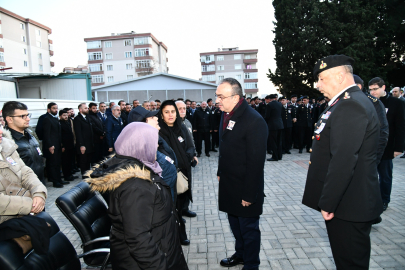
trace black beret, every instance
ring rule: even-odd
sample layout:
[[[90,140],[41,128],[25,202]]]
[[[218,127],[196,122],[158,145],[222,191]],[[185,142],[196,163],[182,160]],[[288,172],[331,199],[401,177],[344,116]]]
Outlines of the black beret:
[[[283,96],[279,98],[279,100],[288,99],[284,96]]]
[[[354,63],[354,59],[345,55],[332,55],[321,59],[316,63],[313,71],[315,79],[317,79],[319,74],[324,71],[329,69],[332,68],[345,65],[353,65]]]
[[[364,81],[357,75],[353,74],[355,75],[353,75],[355,83],[358,84],[364,85]]]
[[[272,99],[279,97],[278,96],[277,94],[276,94],[273,94],[269,95],[271,100]]]
[[[307,95],[301,97],[302,101],[304,99],[309,99],[309,96],[305,96]]]
[[[320,96],[320,98],[319,96],[317,100],[320,101],[324,100],[324,96]]]
[[[296,96],[298,95],[295,94],[291,95],[291,98],[298,97]]]

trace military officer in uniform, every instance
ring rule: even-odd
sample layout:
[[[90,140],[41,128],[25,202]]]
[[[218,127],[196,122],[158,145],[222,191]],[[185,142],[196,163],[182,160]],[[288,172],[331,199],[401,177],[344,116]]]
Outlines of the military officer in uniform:
[[[305,145],[307,152],[310,152],[311,144],[311,136],[313,124],[312,121],[312,109],[309,103],[309,97],[307,96],[303,96],[302,99],[303,104],[299,105],[297,109],[297,124],[299,137],[298,135],[299,142],[298,140],[299,153],[301,153]]]
[[[283,127],[281,136],[282,138],[282,147],[283,153],[287,154],[291,154],[290,149],[291,145],[292,131],[293,123],[297,122],[296,121],[295,108],[289,104],[287,103],[287,99],[286,97],[282,97],[279,99],[282,106],[283,106],[282,115]]]
[[[333,55],[322,59],[317,62],[314,69],[314,75],[320,92],[330,99],[328,106],[323,112],[316,124],[312,149],[303,200],[303,204],[316,210],[320,211],[325,221],[331,247],[337,270],[358,269],[368,269],[371,249],[370,234],[372,222],[382,213],[382,202],[380,194],[376,163],[377,147],[379,136],[379,122],[377,114],[372,104],[356,85],[353,78],[353,59],[343,55]]]

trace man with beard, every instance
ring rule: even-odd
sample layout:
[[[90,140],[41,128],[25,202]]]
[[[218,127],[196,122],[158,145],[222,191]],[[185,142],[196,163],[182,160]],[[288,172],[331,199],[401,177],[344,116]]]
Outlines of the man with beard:
[[[126,112],[126,104],[124,100],[120,100],[118,103],[118,104],[120,108],[121,113],[120,115],[123,122],[124,126],[126,126],[128,122],[128,114]]]
[[[155,111],[157,106],[156,102],[155,101],[151,101],[150,104],[150,111]]]
[[[140,105],[139,100],[135,99],[137,100],[133,100],[133,108],[135,108]]]
[[[210,110],[207,107],[207,103],[202,101],[201,107],[196,110],[193,119],[194,123],[193,124],[193,132],[197,134],[197,141],[195,142],[196,146],[197,153],[197,157],[201,156],[202,146],[202,142],[204,139],[205,149],[205,153],[207,157],[210,157],[209,150],[210,152],[210,134],[212,131],[212,126],[210,114]]]
[[[105,131],[103,121],[100,117],[97,112],[97,104],[95,103],[90,103],[89,106],[89,111],[88,116],[91,122],[94,136],[94,153],[92,157],[91,163],[97,163],[101,161],[104,157],[103,152],[103,144],[105,137]]]
[[[61,157],[62,172],[63,172],[65,182],[66,181],[72,181],[78,177],[72,175],[72,159],[75,154],[74,143],[74,138],[71,120],[69,119],[67,110],[59,110],[59,116],[60,120],[59,121],[61,128],[61,138],[63,146]]]

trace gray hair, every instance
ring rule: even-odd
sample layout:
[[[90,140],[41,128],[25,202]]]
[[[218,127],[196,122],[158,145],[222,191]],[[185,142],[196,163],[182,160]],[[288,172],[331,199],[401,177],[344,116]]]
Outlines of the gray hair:
[[[233,78],[226,78],[222,80],[220,84],[227,83],[231,85],[232,89],[232,95],[239,95],[240,98],[243,98],[243,92],[242,87],[238,80],[237,80]]]
[[[111,110],[113,110],[117,108],[120,109],[120,106],[119,105],[115,105],[111,107]]]
[[[350,65],[345,65],[343,66],[345,71],[348,73],[353,74],[353,67]]]
[[[176,102],[175,100],[175,104],[180,103],[184,104],[184,105],[186,104],[182,101],[181,100],[177,100]]]

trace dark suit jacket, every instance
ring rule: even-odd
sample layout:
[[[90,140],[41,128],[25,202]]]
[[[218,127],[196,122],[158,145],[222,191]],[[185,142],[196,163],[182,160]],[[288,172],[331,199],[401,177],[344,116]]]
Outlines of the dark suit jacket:
[[[38,119],[35,131],[37,135],[40,140],[43,140],[44,129],[43,128],[43,123],[45,118],[48,114],[49,113],[44,113],[46,114],[41,115]]]
[[[63,146],[64,148],[69,149],[74,149],[74,137],[71,124],[71,120],[69,118],[67,121],[61,120],[59,120],[61,128],[61,135]]]
[[[296,109],[297,119],[297,127],[313,127],[312,118],[312,109],[309,104],[308,107],[309,105],[308,109],[304,104],[302,104]]]
[[[270,130],[277,130],[284,129],[282,118],[282,112],[283,108],[281,104],[277,101],[272,101],[266,105],[265,118],[267,122],[269,131]]]
[[[101,114],[94,114],[94,113],[89,111],[88,118],[91,120],[94,137],[94,143],[98,144],[102,143],[103,140],[100,139],[100,136],[104,136],[105,134],[105,130],[103,120],[101,116]]]
[[[43,138],[42,145],[44,157],[48,158],[52,154],[48,151],[50,147],[54,146],[56,151],[61,150],[62,146],[61,135],[61,128],[58,119],[53,117],[49,114],[48,114],[44,117],[43,124]]]
[[[293,124],[292,119],[295,118],[294,111],[295,113],[295,108],[292,107],[294,106],[287,105],[287,108],[284,108],[284,106],[282,106],[282,118],[284,129],[287,128],[292,128],[293,126]]]
[[[265,117],[265,114],[267,105],[263,102],[262,101],[259,105],[259,108],[258,106],[257,111],[260,112],[258,113],[262,115],[262,117]]]
[[[320,118],[316,124],[311,157],[303,199],[304,204],[318,211],[322,210],[333,213],[336,218],[352,222],[366,222],[376,219],[382,212],[382,201],[380,193],[377,170],[376,152],[379,136],[379,120],[375,109],[368,99],[357,86],[353,86],[340,96],[338,101],[331,107],[327,107],[325,113]]]
[[[74,128],[76,136],[76,149],[78,154],[81,154],[80,147],[84,146],[86,149],[85,154],[92,153],[94,152],[94,145],[93,132],[91,120],[89,120],[87,115],[86,120],[80,113],[75,117],[74,122]]]
[[[193,123],[193,117],[191,109],[187,109],[186,112],[186,119],[189,120],[190,123]]]
[[[103,118],[101,112],[98,112],[97,115],[103,122],[103,124],[105,124],[105,120],[106,122],[108,116],[107,115],[105,112],[105,119]]]
[[[197,132],[210,132],[211,129],[212,131],[211,112],[208,107],[207,107],[204,112],[202,109],[203,108],[197,108],[194,114],[193,119],[194,122],[192,123],[193,127],[193,130],[197,130]]]
[[[118,120],[113,116],[112,116],[107,119],[105,127],[106,129],[106,135],[107,143],[109,148],[114,148],[114,144],[119,135],[124,127],[122,119],[119,116]]]
[[[217,175],[220,176],[218,200],[219,204],[219,210],[231,214],[242,217],[255,217],[261,215],[263,206],[264,196],[264,165],[266,157],[268,130],[266,123],[262,116],[252,108],[251,108],[244,99],[242,103],[230,120],[235,122],[233,129],[231,130],[222,127],[223,119],[223,113],[220,123],[219,134],[220,140],[219,151],[218,168]],[[242,200],[253,203],[248,207],[242,207]]]

